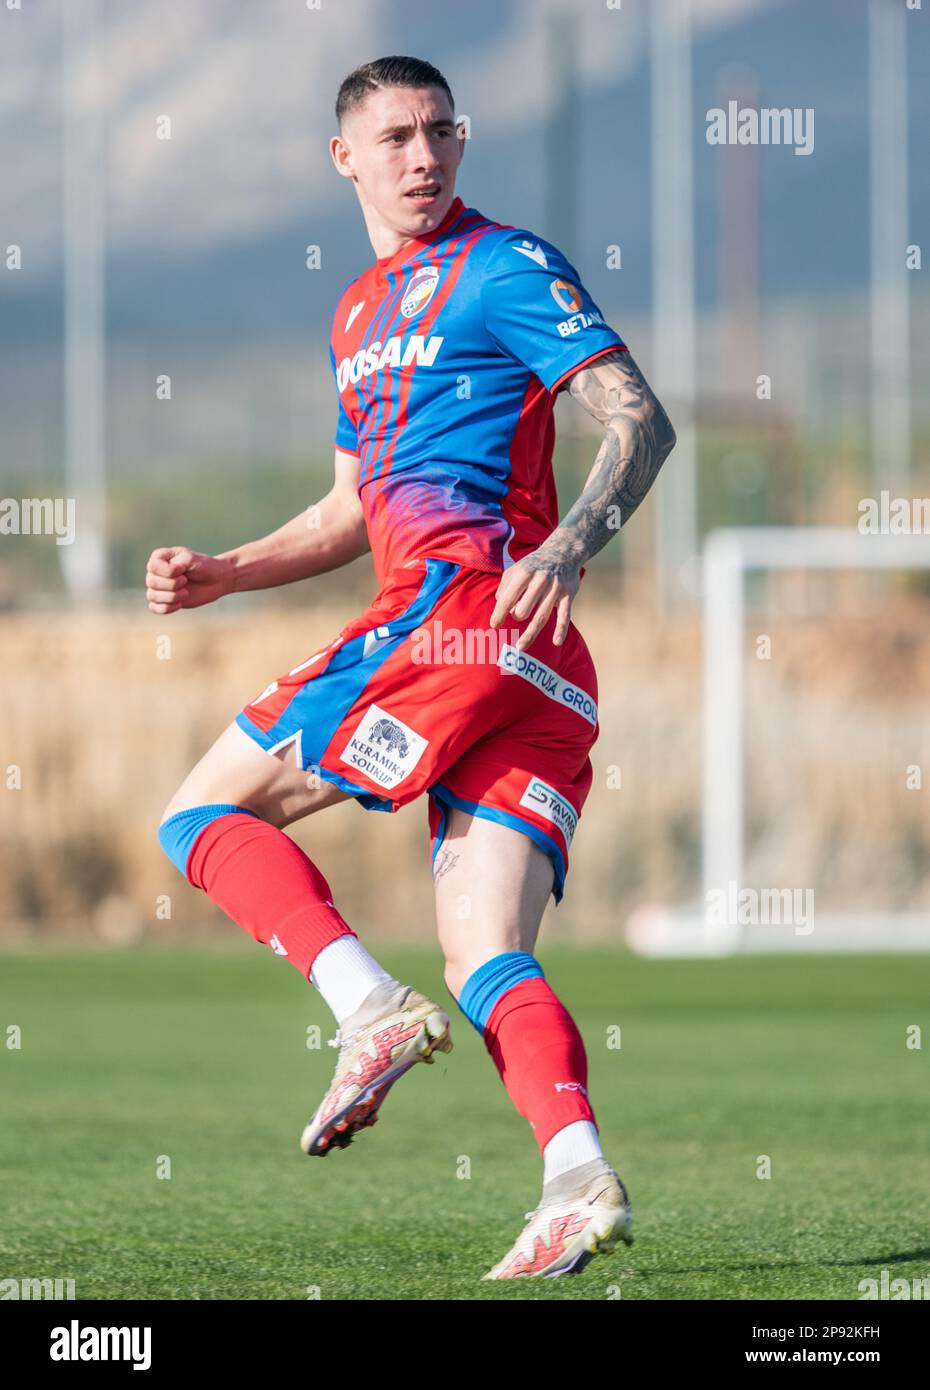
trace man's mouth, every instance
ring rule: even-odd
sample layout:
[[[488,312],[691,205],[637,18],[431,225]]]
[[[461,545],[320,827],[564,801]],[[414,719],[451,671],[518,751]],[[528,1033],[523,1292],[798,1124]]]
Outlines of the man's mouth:
[[[427,204],[435,200],[438,196],[440,189],[438,184],[425,184],[407,192],[406,197]]]

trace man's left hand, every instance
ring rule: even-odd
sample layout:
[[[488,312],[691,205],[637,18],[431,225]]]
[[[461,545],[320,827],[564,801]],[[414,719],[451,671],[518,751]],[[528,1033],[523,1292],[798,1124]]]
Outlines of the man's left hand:
[[[557,553],[546,543],[506,570],[496,591],[496,603],[489,622],[492,628],[499,627],[508,615],[521,622],[533,614],[532,620],[517,641],[517,651],[525,651],[541,632],[554,608],[557,614],[553,643],[558,647],[564,643],[570,627],[572,603],[580,585],[580,567]]]

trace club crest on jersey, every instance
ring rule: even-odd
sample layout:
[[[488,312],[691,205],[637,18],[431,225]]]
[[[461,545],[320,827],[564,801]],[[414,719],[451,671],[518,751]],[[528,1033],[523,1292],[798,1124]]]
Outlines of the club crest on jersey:
[[[356,768],[381,787],[394,788],[412,772],[430,742],[396,717],[375,704],[371,704],[340,755],[340,760]]]
[[[409,319],[422,311],[432,298],[439,280],[439,271],[437,266],[424,266],[415,272],[403,296],[400,307],[403,317]]]

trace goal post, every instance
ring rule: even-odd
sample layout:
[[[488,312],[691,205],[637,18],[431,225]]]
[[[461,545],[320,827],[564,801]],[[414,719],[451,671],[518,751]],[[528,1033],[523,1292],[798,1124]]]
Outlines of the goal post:
[[[731,910],[735,895],[743,889],[745,800],[744,795],[745,718],[743,657],[745,624],[745,576],[749,570],[822,569],[930,569],[930,536],[866,534],[852,528],[759,527],[717,529],[706,538],[703,551],[703,648],[701,903],[679,908],[645,908],[634,913],[627,926],[627,943],[645,955],[725,955],[740,951],[784,950],[921,951],[930,949],[930,913],[852,913],[816,915],[810,928],[756,920],[747,925]]]

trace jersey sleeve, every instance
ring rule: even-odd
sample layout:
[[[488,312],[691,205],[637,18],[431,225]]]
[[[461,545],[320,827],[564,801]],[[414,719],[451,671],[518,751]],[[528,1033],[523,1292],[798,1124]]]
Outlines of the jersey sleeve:
[[[482,311],[486,329],[502,351],[524,364],[551,392],[584,363],[608,351],[627,348],[622,339],[606,322],[574,268],[557,248],[520,230],[510,231],[498,241],[487,262],[481,286]]]
[[[344,408],[337,386],[338,415],[335,436],[335,447],[343,451],[358,455],[359,449],[357,430]],[[336,379],[336,364],[334,351],[330,343],[329,356],[334,379]]]

